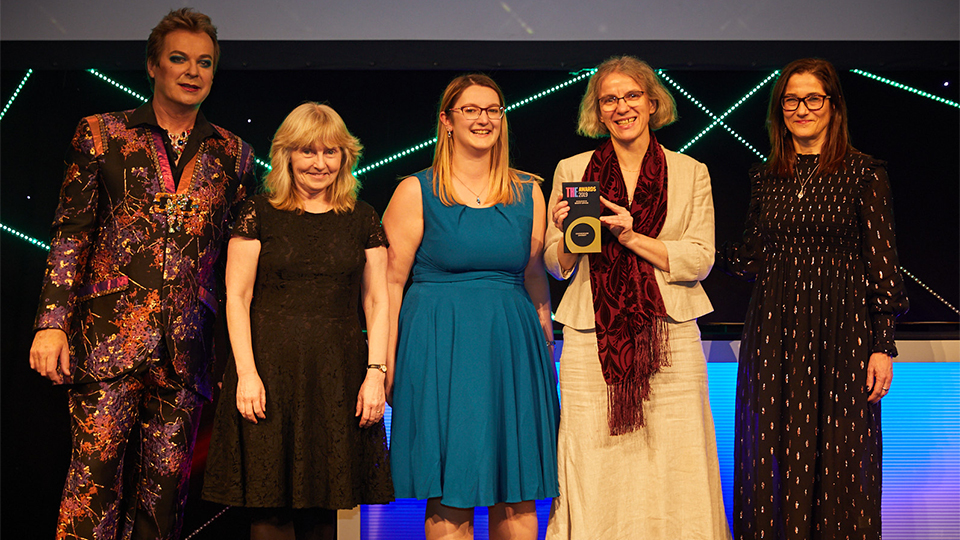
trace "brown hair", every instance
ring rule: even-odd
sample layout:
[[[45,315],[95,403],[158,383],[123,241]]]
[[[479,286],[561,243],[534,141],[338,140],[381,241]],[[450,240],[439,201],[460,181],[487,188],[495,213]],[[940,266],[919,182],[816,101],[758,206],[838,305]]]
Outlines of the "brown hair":
[[[204,33],[211,38],[214,48],[213,69],[215,74],[219,62],[220,54],[220,48],[217,37],[217,30],[209,17],[188,7],[171,10],[152,30],[148,38],[146,49],[146,64],[159,65],[166,35],[177,30],[184,30],[195,33]],[[153,88],[153,78],[149,76],[151,88]]]
[[[354,209],[361,184],[352,173],[362,151],[362,145],[348,130],[339,114],[327,105],[307,101],[295,108],[284,120],[275,134],[270,148],[271,170],[264,180],[270,203],[279,210],[303,212],[303,204],[294,187],[294,181],[291,169],[291,152],[303,148],[315,148],[321,144],[327,148],[341,148],[341,168],[330,189],[330,201],[333,211],[338,214]]]
[[[504,106],[504,95],[498,85],[488,76],[481,74],[466,74],[456,78],[449,83],[440,100],[437,121],[437,142],[433,162],[433,191],[445,205],[450,206],[455,203],[452,173],[453,139],[448,136],[445,126],[440,118],[440,114],[449,112],[454,106],[464,90],[472,86],[488,87],[497,93],[500,106]],[[516,170],[510,168],[507,118],[506,113],[501,120],[499,136],[498,140],[491,150],[490,171],[490,197],[496,203],[511,204],[518,200],[522,193],[520,186],[522,182]]]
[[[819,79],[826,95],[830,96],[826,104],[832,107],[826,139],[822,148],[819,161],[821,173],[832,173],[842,168],[845,155],[850,151],[857,152],[850,143],[847,108],[837,72],[832,64],[826,60],[818,58],[804,58],[789,63],[782,71],[771,93],[768,109],[767,126],[771,149],[766,165],[766,171],[782,177],[793,176],[797,157],[791,134],[785,124],[781,102],[790,78],[795,75],[808,73]]]
[[[613,73],[620,73],[629,77],[639,84],[649,99],[657,105],[656,111],[650,117],[649,124],[650,130],[656,130],[677,121],[676,105],[673,98],[649,64],[632,56],[626,55],[617,57],[611,57],[598,66],[596,72],[591,76],[580,105],[578,133],[588,137],[596,138],[605,135],[609,135],[609,131],[601,121],[598,103],[600,86],[605,77]]]

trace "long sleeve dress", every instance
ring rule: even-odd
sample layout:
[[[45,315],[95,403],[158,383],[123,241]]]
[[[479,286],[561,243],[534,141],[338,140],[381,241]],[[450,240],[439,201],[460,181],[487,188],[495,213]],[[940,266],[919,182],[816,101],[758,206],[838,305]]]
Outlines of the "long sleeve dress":
[[[881,444],[880,405],[867,402],[866,379],[869,356],[876,351],[896,356],[894,334],[895,318],[909,307],[898,268],[890,190],[883,162],[858,153],[849,153],[840,172],[813,177],[802,191],[798,178],[806,178],[817,164],[818,156],[800,155],[795,178],[778,178],[757,168],[751,172],[751,199],[743,242],[727,247],[721,261],[727,271],[755,281],[740,348],[737,397],[734,486],[734,537],[741,539],[879,539],[881,534]]]

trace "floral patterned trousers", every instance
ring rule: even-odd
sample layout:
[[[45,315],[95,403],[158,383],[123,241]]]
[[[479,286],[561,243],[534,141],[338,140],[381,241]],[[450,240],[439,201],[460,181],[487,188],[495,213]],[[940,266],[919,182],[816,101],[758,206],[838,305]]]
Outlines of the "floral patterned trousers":
[[[58,540],[179,539],[188,490],[194,444],[204,398],[181,385],[162,349],[135,371],[111,380],[77,385],[68,390],[72,430],[72,456],[62,497],[57,534]]]

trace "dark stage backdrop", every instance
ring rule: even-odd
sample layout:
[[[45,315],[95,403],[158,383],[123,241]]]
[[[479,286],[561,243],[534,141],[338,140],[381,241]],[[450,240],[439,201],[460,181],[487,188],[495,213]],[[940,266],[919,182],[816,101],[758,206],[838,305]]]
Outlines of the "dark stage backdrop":
[[[850,123],[855,147],[890,163],[901,264],[955,306],[960,298],[958,283],[960,233],[958,149],[960,145],[960,109],[851,72],[852,64],[839,66],[850,109]],[[214,90],[202,109],[208,118],[252,143],[259,157],[266,160],[272,133],[291,109],[305,100],[324,101],[334,107],[365,146],[362,168],[435,137],[436,103],[446,83],[459,72],[448,70],[274,70],[224,69],[217,73]],[[3,429],[2,462],[3,533],[11,538],[50,537],[53,533],[58,501],[69,453],[68,424],[64,394],[28,369],[27,355],[46,252],[7,232],[0,233],[2,316],[2,392],[0,398]],[[63,171],[63,155],[78,120],[88,114],[137,107],[141,102],[82,69],[34,71],[0,122],[1,223],[46,243]],[[766,102],[772,82],[766,84],[718,125],[684,151],[708,165],[713,182],[717,245],[739,238],[750,191],[745,171],[768,150],[764,125]],[[575,135],[577,108],[586,84],[582,79],[508,112],[514,166],[544,177],[544,192],[548,192],[557,160],[595,147],[598,142]],[[656,134],[667,148],[681,149],[713,121],[691,98],[719,116],[770,74],[772,69],[745,67],[718,70],[702,66],[667,70],[667,74],[684,92],[672,87],[681,120]],[[431,145],[362,174],[362,197],[382,213],[399,179],[430,165]],[[934,61],[920,69],[886,69],[874,62],[868,72],[958,102],[956,51],[942,68]],[[487,70],[505,90],[510,105],[572,79],[576,75],[563,69]],[[704,324],[742,321],[751,286],[715,272],[704,285],[717,311],[701,319]],[[911,280],[906,281],[913,307],[902,322],[957,321],[957,315]],[[150,90],[142,69],[102,70],[105,75],[147,96]],[[6,105],[26,73],[5,65],[0,78],[0,97]],[[212,508],[201,504],[195,492],[187,516],[189,532],[211,516]],[[555,305],[563,293],[563,284],[551,283]]]

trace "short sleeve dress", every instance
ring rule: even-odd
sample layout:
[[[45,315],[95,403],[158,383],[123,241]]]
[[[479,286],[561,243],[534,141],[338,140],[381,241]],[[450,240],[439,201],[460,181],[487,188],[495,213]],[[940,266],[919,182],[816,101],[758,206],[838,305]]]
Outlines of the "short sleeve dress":
[[[895,356],[894,331],[895,317],[909,307],[898,268],[890,190],[883,162],[851,151],[839,173],[815,175],[819,155],[799,155],[796,177],[782,179],[757,168],[752,171],[752,195],[743,243],[728,246],[722,259],[727,271],[755,281],[740,348],[737,394],[733,526],[736,539],[773,538],[788,540],[846,539],[879,540],[881,533],[881,442],[880,405],[867,402],[866,379],[869,356],[876,351]]]
[[[261,247],[250,313],[253,351],[256,365],[266,391],[266,418],[254,424],[243,419],[236,408],[237,373],[231,354],[215,416],[202,498],[232,506],[346,509],[361,504],[385,503],[394,499],[383,422],[363,430],[355,413],[358,392],[367,372],[367,347],[360,323],[360,288],[365,262],[365,249],[387,245],[377,212],[360,200],[351,212],[301,213],[276,210],[263,195],[254,195],[243,204],[233,235],[261,240]]]
[[[524,273],[530,255],[533,220],[532,181],[524,184],[521,200],[511,205],[499,204],[485,209],[443,204],[432,190],[432,169],[417,174],[423,201],[424,234],[413,266],[413,283],[405,295],[400,312],[391,437],[391,457],[397,498],[440,498],[443,505],[466,508],[557,497],[557,438],[559,408],[554,369],[534,305],[524,286]]]

